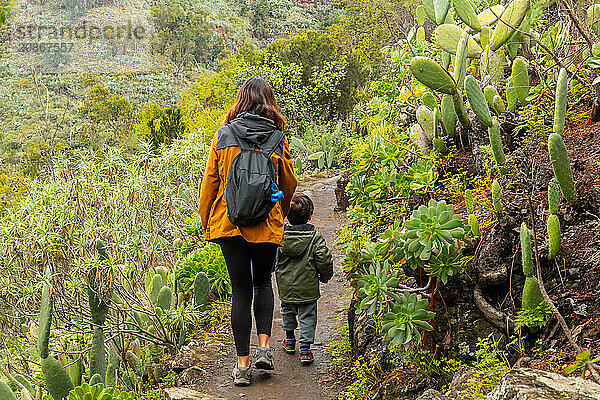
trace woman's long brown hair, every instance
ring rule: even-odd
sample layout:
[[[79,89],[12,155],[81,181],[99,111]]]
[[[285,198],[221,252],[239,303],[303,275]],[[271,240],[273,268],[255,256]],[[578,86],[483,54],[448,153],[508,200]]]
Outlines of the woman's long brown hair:
[[[266,80],[254,77],[246,80],[242,85],[239,90],[234,103],[229,110],[224,120],[224,125],[230,122],[243,112],[247,112],[267,118],[273,121],[277,129],[284,130],[285,118],[281,113],[277,104],[273,90]]]

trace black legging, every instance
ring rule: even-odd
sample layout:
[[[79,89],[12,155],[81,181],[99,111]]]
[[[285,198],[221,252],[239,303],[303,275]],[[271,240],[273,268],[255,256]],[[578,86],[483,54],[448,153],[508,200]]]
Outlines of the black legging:
[[[231,321],[236,348],[237,356],[248,356],[250,352],[250,337],[252,325],[251,312],[251,307],[254,291],[254,313],[257,329],[257,334],[264,334],[271,335],[274,303],[274,298],[271,280],[272,270],[278,245],[270,243],[250,243],[239,236],[229,238],[221,238],[216,241],[221,247],[232,284],[232,304]]]

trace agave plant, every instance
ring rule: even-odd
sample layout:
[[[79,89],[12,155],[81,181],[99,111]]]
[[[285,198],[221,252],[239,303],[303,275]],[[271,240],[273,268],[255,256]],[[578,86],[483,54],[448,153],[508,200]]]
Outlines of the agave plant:
[[[458,247],[457,241],[465,238],[462,218],[454,214],[453,206],[447,205],[445,201],[438,202],[431,199],[427,206],[423,205],[413,211],[410,219],[406,221],[404,225],[405,231],[403,236],[405,240],[404,248],[406,260],[410,262],[413,267],[422,266],[431,259],[432,255],[436,256],[440,255],[445,248],[454,248]]]
[[[104,388],[103,383],[98,383],[98,384],[91,386],[84,384],[75,388],[69,393],[68,400],[123,400],[136,399],[137,397],[135,393],[122,392],[114,388]]]
[[[392,270],[388,262],[381,263],[377,261],[369,267],[369,272],[357,280],[356,285],[358,288],[357,297],[360,301],[357,308],[362,313],[366,313],[372,315],[376,315],[382,312],[386,308],[389,300],[395,296],[389,289],[400,285],[397,276],[397,271]]]
[[[423,298],[419,295],[403,293],[398,299],[397,303],[391,305],[391,311],[384,316],[382,327],[382,331],[385,335],[385,339],[393,346],[398,345],[407,345],[412,341],[417,344],[421,341],[421,334],[419,330],[432,331],[433,327],[427,322],[433,318],[435,313],[427,310],[429,304],[427,299]]]
[[[428,263],[424,265],[424,269],[429,276],[436,277],[441,280],[443,284],[447,284],[448,277],[453,276],[463,270],[467,258],[463,257],[460,251],[453,247],[445,247],[439,255],[432,256]]]

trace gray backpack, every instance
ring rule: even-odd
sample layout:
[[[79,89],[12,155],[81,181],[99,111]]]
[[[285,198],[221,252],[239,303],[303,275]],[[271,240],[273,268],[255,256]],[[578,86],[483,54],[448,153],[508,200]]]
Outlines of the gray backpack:
[[[277,176],[275,167],[270,157],[284,138],[284,134],[276,129],[262,146],[253,147],[233,133],[241,151],[234,159],[231,165],[225,189],[225,199],[230,221],[237,226],[253,226],[266,220],[270,212],[276,203],[271,200],[272,193],[277,190]]]

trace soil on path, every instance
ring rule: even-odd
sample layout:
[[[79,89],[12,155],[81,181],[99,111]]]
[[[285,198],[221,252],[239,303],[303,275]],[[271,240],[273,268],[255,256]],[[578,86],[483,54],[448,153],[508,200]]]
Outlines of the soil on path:
[[[321,297],[318,303],[318,320],[315,343],[313,349],[315,360],[314,364],[309,366],[301,366],[297,355],[287,355],[280,346],[285,336],[281,328],[280,304],[277,294],[276,283],[274,278],[275,306],[271,345],[274,349],[275,361],[275,370],[271,371],[253,370],[253,382],[250,387],[242,388],[233,386],[230,374],[236,358],[233,344],[229,350],[227,356],[215,362],[208,369],[210,373],[198,388],[201,392],[214,396],[229,399],[250,399],[254,400],[281,399],[307,400],[330,399],[335,397],[334,390],[327,387],[333,386],[332,377],[328,375],[326,367],[328,363],[327,345],[341,323],[345,323],[345,316],[351,293],[351,289],[344,278],[341,267],[343,256],[341,249],[335,245],[337,231],[345,222],[345,213],[335,211],[336,201],[334,191],[335,178],[316,177],[300,184],[299,190],[308,193],[316,206],[312,222],[323,235],[334,256],[334,276],[328,283],[321,285]],[[254,327],[251,344],[251,355],[257,347],[257,340]]]

